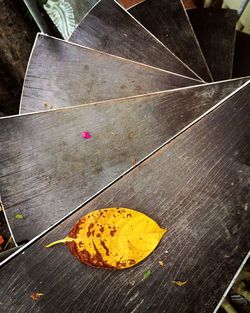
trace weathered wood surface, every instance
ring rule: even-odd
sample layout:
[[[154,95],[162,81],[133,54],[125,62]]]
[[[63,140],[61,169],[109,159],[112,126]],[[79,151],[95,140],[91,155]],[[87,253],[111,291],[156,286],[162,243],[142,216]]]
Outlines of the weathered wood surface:
[[[225,9],[218,10],[206,9],[199,10],[193,9],[195,10],[188,10],[187,12],[204,55],[213,77],[215,81],[220,80],[232,78],[233,63],[235,42],[235,38],[237,15],[237,11]]]
[[[113,0],[100,0],[84,18],[75,30],[69,40],[84,46],[115,55],[138,62],[146,64],[172,72],[191,77],[197,79],[201,79],[192,71],[179,59],[170,51],[149,32],[136,21],[123,7]]]
[[[249,104],[250,84],[243,89],[130,172],[28,248],[24,254],[20,254],[1,270],[1,284],[5,287],[0,289],[1,309],[8,313],[27,312],[83,312],[87,313],[102,312],[135,312],[208,313],[212,312],[249,249],[249,226],[250,220],[248,196],[250,174],[249,163]],[[169,230],[155,251],[143,263],[128,270],[117,271],[99,270],[80,264],[69,252],[67,247],[62,246],[46,249],[44,245],[67,235],[70,228],[79,217],[93,210],[105,207],[131,207],[147,214]],[[30,295],[35,291],[45,293],[38,302],[31,301]],[[173,280],[187,281],[185,286],[179,287],[172,283]],[[152,273],[147,279],[143,279],[143,273],[150,269]],[[158,264],[159,259],[164,262],[163,268]]]
[[[233,77],[241,77],[246,76],[250,74],[250,64],[249,60],[250,42],[250,35],[245,33],[237,32],[236,33],[236,38],[235,49],[234,58],[233,73]]]
[[[176,88],[201,84],[200,81],[187,78],[154,68],[100,52],[51,37],[39,34],[35,43],[25,78],[21,103],[21,113],[47,110],[51,107],[55,108],[82,104],[92,102],[131,96]]]
[[[33,238],[62,218],[83,202],[92,196],[162,144],[238,87],[242,85],[247,79],[236,80],[212,84],[128,99],[113,101],[67,109],[13,117],[0,120],[0,192],[14,236],[17,242],[22,242]],[[93,138],[87,141],[81,138],[81,132],[86,130],[92,133]],[[23,214],[25,218],[21,220],[14,218],[17,213]]]
[[[212,80],[206,61],[203,55],[186,13],[180,0],[173,0],[169,1],[163,0],[148,0],[128,10],[128,11],[167,47],[186,64],[196,72],[201,77],[208,82]]]

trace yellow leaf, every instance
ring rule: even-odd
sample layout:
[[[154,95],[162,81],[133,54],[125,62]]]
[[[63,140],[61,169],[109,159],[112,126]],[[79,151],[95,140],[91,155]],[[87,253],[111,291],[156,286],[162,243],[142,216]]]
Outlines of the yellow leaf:
[[[187,285],[185,284],[189,281],[185,280],[187,281],[173,281],[171,282],[178,286],[182,286]]]
[[[82,263],[96,267],[115,269],[122,269],[130,267],[144,260],[156,247],[164,234],[166,230],[159,227],[157,223],[146,215],[140,212],[126,208],[108,208],[94,211],[83,217],[73,226],[68,236],[63,239],[47,245],[46,248],[58,243],[66,243],[72,254],[78,258]]]

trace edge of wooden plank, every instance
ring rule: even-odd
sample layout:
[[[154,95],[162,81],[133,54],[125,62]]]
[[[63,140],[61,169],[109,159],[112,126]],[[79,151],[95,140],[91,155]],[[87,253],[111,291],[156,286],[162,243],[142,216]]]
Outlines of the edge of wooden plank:
[[[126,9],[116,0],[112,0],[139,25],[149,34],[171,54],[184,66],[192,73],[197,77],[197,80],[204,82],[205,82],[197,73],[186,64],[177,56],[165,45],[153,34],[143,25]],[[99,0],[83,17],[81,20],[81,21],[85,19],[85,17],[103,0]],[[71,39],[73,32],[68,39],[68,40],[71,44],[70,38]],[[174,74],[176,74],[178,73],[170,72],[172,71],[163,70]],[[179,75],[185,77],[190,77],[180,74],[177,75]],[[134,61],[130,60],[130,61],[134,62],[139,63],[139,62]],[[135,5],[135,6],[139,5],[139,3]],[[80,22],[77,26],[82,23]],[[146,65],[142,63],[141,63],[140,64]],[[189,78],[194,79],[196,78],[191,78],[191,77]],[[84,46],[78,45],[82,47]],[[147,65],[151,67],[153,66]],[[141,3],[144,2],[143,0]],[[109,53],[104,53],[107,54]]]
[[[32,112],[28,112],[22,113],[21,111],[21,107],[19,113],[14,115],[4,116],[0,117],[0,119],[14,117],[20,115],[28,115],[36,113],[42,113],[50,111],[54,111],[63,110],[76,107],[90,105],[104,103],[111,101],[118,101],[128,99],[136,99],[142,97],[156,95],[164,94],[174,92],[176,92],[188,89],[198,88],[202,86],[208,86],[216,84],[221,84],[230,81],[235,81],[243,79],[249,79],[250,81],[250,76],[245,76],[247,77],[238,77],[231,79],[229,79],[218,81],[208,83],[189,86],[160,91],[145,93],[147,94],[142,94],[125,97],[117,98],[92,102],[82,103],[82,104],[65,107],[52,109],[48,110],[43,110]]]
[[[136,167],[138,166],[162,148],[167,144],[176,138],[184,132],[213,111],[227,100],[233,96],[250,83],[250,80],[249,80],[227,96],[212,107],[200,116],[194,120],[180,131],[170,138],[156,149],[149,154],[145,157],[138,163],[127,170],[103,188],[89,198],[83,203],[78,206],[65,216],[35,237],[25,244],[18,250],[1,262],[0,263],[0,268],[9,262],[13,258],[20,254],[35,242],[41,238],[47,233],[76,212],[77,211],[92,200],[97,196],[107,189],[121,178],[130,172]]]
[[[119,3],[127,10],[138,5],[139,4],[145,1],[146,0],[139,0],[135,1],[135,3],[131,5],[125,5],[125,3],[123,3],[123,1],[124,0],[118,0]],[[127,1],[124,1],[125,2]]]
[[[0,207],[2,210],[4,215],[5,221],[6,219],[7,226],[9,230],[11,237],[15,246],[15,247],[19,247],[18,246],[13,233],[6,213],[3,203],[1,199],[1,194],[0,196]]]
[[[177,59],[187,68],[194,74],[198,77],[200,81],[205,82],[196,72],[187,65],[177,56],[167,47],[154,35],[145,27],[134,17],[130,14],[131,13],[125,10],[131,17],[132,18],[153,37],[163,46]],[[119,3],[115,0],[114,1],[123,9],[124,9],[120,3]],[[144,2],[143,0],[141,3]],[[181,2],[182,4],[182,1]]]
[[[226,289],[221,299],[217,305],[213,312],[214,313],[218,312],[218,311],[221,306],[221,305],[229,291],[233,285],[240,273],[243,268],[250,257],[250,249],[247,255],[246,255],[237,271],[233,277],[230,283]]]
[[[24,78],[24,82],[22,87],[21,98],[20,96],[19,114],[21,113],[22,107],[23,98],[25,81],[27,77],[30,65],[36,45],[37,42],[39,37],[47,37],[53,40],[61,42],[65,44],[74,46],[91,52],[96,53],[102,54],[109,57],[121,60],[124,62],[129,63],[135,64],[145,68],[149,68],[154,70],[176,76],[177,77],[181,77],[189,80],[197,83],[202,84],[203,83],[199,80],[194,78],[189,77],[176,73],[161,69],[148,65],[138,62],[130,60],[127,59],[119,56],[117,56],[100,51],[87,47],[79,45],[79,44],[66,41],[67,40],[57,38],[46,34],[38,33],[37,33],[31,52],[27,66]]]
[[[232,60],[230,75],[230,78],[234,77],[233,76],[234,59],[235,55],[235,50],[236,40],[236,36],[237,28],[235,24],[235,26],[233,40],[233,45]],[[236,22],[237,24],[237,21]]]
[[[208,66],[207,62],[202,50],[199,42],[194,31],[193,27],[191,23],[186,9],[182,0],[181,3],[183,7],[185,14],[191,29],[195,40],[198,47],[206,68],[210,77],[212,80],[213,83],[214,81],[214,79],[211,72],[209,67]]]

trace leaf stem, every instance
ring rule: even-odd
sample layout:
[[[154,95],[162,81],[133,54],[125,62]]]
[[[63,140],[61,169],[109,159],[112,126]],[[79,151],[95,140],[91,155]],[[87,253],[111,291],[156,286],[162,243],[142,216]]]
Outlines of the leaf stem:
[[[70,242],[68,241],[72,241],[74,240],[69,240],[69,239],[67,236],[66,238],[59,240],[53,242],[45,246],[47,248],[49,248],[57,244],[61,243]]]

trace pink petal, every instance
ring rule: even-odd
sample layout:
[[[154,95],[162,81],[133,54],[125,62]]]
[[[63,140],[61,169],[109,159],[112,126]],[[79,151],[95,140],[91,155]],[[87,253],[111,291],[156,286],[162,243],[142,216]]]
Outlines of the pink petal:
[[[92,137],[90,133],[86,131],[83,131],[82,134],[82,138],[86,139],[90,139]]]

